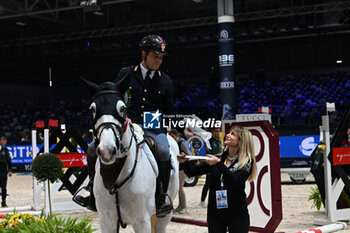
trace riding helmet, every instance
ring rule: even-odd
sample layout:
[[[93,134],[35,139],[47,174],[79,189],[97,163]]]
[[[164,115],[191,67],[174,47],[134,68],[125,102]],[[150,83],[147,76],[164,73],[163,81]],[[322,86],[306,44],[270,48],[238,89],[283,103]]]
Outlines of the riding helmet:
[[[163,55],[167,55],[167,53],[165,50],[166,44],[162,37],[161,37],[157,35],[148,35],[143,38],[140,43],[140,48],[141,50],[145,50],[146,52],[151,51],[155,52],[155,53]]]

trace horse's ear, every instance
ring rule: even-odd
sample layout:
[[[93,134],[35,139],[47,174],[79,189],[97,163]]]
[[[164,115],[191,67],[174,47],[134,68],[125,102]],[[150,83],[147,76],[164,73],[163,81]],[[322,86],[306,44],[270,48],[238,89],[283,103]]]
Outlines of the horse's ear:
[[[125,73],[125,74],[123,73],[120,78],[119,76],[116,81],[116,87],[117,91],[121,93],[125,93],[129,87],[130,83],[130,75],[127,75],[130,73]]]
[[[87,88],[90,94],[93,95],[99,91],[99,86],[96,84],[92,82],[87,80],[80,76],[80,80],[82,85]]]

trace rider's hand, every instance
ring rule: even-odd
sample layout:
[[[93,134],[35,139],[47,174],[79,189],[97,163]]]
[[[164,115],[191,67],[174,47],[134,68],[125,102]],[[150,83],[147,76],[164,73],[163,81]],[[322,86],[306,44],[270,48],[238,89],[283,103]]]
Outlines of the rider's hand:
[[[213,155],[209,154],[205,155],[209,157],[209,159],[204,161],[210,165],[214,165],[221,161],[219,158]]]
[[[186,154],[183,152],[181,152],[178,156],[177,154],[177,158],[179,162],[179,163],[183,163],[187,161],[188,159],[185,158]]]

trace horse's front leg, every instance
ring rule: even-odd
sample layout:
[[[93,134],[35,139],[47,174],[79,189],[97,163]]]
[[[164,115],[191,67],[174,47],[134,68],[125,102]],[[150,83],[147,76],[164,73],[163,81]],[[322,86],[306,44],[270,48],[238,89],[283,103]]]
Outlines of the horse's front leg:
[[[138,221],[134,223],[133,224],[132,226],[135,232],[136,233],[151,233],[151,221],[149,216],[148,219],[146,218],[142,220]]]
[[[97,160],[96,167],[96,172],[94,180],[94,188],[93,186],[94,193],[96,200],[96,204],[99,215],[100,224],[101,232],[104,233],[116,233],[117,221],[118,216],[117,218],[116,200],[115,195],[111,195],[104,187],[101,175],[100,174],[99,169],[100,167],[99,160]]]
[[[102,217],[104,216],[100,216],[99,218],[100,228],[102,233],[116,233],[117,225],[117,221],[115,218],[115,223],[111,223],[111,222],[107,220],[109,219]]]

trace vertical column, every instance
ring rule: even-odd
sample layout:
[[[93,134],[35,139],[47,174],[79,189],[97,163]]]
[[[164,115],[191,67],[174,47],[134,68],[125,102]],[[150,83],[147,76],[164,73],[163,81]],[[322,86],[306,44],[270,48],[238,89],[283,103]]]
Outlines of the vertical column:
[[[324,175],[325,183],[325,200],[326,210],[327,216],[330,221],[334,221],[334,212],[336,209],[336,201],[332,200],[332,180],[331,165],[328,159],[328,156],[330,152],[330,142],[329,121],[329,117],[328,115],[324,115],[323,117],[322,115],[322,127],[324,131],[323,137],[324,135],[325,145],[326,145],[323,157],[324,159],[324,171],[325,177]]]
[[[234,24],[233,7],[233,0],[218,0],[218,18],[219,40],[219,59],[220,81],[220,90],[222,109],[222,120],[226,120],[235,119],[236,109],[235,77],[234,72],[234,47],[233,28]]]
[[[42,186],[37,179],[33,177],[33,209],[36,210],[40,210],[41,205],[42,201],[41,194],[42,190]],[[33,162],[37,155],[37,132],[36,130],[32,130],[32,162]]]
[[[45,212],[46,214],[50,213],[49,204],[49,194],[48,189],[49,187],[47,183],[51,181],[48,181],[44,183],[45,191]],[[44,153],[49,153],[49,129],[44,129]],[[51,201],[51,198],[50,199]]]

